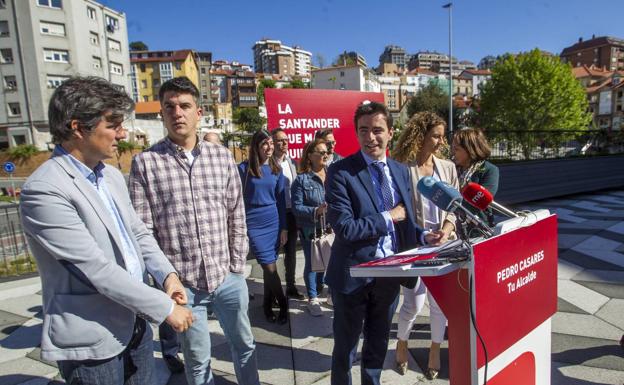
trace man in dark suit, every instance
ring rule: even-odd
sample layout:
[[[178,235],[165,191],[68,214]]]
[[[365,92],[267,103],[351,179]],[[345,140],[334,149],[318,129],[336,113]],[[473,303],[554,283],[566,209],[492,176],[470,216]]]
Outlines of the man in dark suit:
[[[331,287],[334,306],[334,319],[333,323],[334,343],[331,378],[332,385],[351,384],[351,365],[355,357],[360,333],[364,332],[361,378],[362,385],[380,384],[380,377],[387,348],[392,317],[395,312],[401,281],[394,278],[352,278],[348,268],[358,264],[391,255],[397,252],[415,247],[424,240],[434,244],[440,235],[435,232],[424,233],[415,223],[409,172],[406,166],[386,157],[386,151],[393,134],[392,119],[387,109],[382,103],[364,101],[356,110],[354,119],[360,151],[331,165],[327,175],[326,200],[329,204],[328,219],[336,235],[326,275],[326,282]],[[414,285],[415,280],[403,283]]]

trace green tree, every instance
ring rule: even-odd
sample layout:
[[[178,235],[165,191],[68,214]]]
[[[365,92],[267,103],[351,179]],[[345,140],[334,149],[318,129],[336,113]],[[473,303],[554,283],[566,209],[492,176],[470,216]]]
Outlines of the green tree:
[[[305,83],[300,79],[293,79],[290,83],[291,87],[297,89],[309,88],[307,84]]]
[[[272,79],[261,79],[257,87],[257,95],[258,103],[261,105],[265,104],[264,103],[264,89],[267,88],[276,88],[276,81]]]
[[[245,132],[252,133],[262,128],[265,123],[266,123],[266,119],[260,116],[258,108],[236,108],[233,112],[233,118],[234,122],[238,125],[238,129]]]
[[[147,45],[144,42],[140,41],[134,41],[129,44],[130,51],[146,51],[149,49]]]
[[[529,159],[531,150],[538,140],[545,147],[550,145],[557,148],[556,143],[544,143],[548,139],[541,135],[534,135],[536,131],[559,131],[560,135],[550,135],[548,140],[561,141],[572,135],[571,131],[587,130],[591,120],[586,95],[581,85],[572,74],[569,64],[562,63],[559,58],[545,55],[538,48],[529,52],[516,55],[506,55],[499,59],[493,68],[491,80],[482,86],[478,121],[482,127],[493,132],[504,132],[508,142],[517,141],[518,145],[507,145],[509,155],[513,157],[514,148],[520,148],[525,159]]]
[[[348,66],[357,64],[357,53],[353,52],[348,52],[344,51],[344,52],[337,56],[333,63],[334,66]]]

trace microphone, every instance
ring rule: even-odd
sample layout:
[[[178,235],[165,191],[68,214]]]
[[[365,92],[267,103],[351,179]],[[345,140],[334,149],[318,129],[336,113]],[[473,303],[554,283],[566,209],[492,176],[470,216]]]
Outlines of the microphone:
[[[461,189],[461,194],[466,201],[473,206],[483,212],[486,208],[490,207],[500,213],[509,217],[518,217],[519,215],[494,201],[491,193],[484,187],[474,182],[470,182]]]
[[[465,221],[471,224],[481,232],[485,236],[490,238],[493,234],[493,230],[478,217],[461,205],[463,198],[459,191],[452,186],[445,182],[437,181],[432,177],[427,176],[420,179],[417,185],[418,192],[442,210],[450,212],[456,212],[462,221]]]

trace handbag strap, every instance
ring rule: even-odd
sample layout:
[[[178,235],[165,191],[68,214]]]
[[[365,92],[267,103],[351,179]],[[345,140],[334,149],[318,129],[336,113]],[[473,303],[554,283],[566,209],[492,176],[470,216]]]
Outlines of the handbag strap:
[[[313,240],[321,237],[325,231],[326,227],[326,218],[325,214],[322,214],[319,219],[321,226],[321,230],[319,235],[317,237],[317,228],[316,223],[317,225],[317,218],[315,214],[314,216],[314,227]]]

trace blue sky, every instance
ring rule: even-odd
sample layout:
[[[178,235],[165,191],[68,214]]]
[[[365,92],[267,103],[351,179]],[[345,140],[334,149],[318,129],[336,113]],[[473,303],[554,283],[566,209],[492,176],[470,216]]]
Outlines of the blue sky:
[[[99,0],[103,4],[126,13],[130,41],[141,40],[154,50],[188,48],[213,52],[213,59],[235,60],[253,65],[252,44],[264,37],[277,39],[288,45],[298,45],[314,54],[321,54],[329,65],[343,50],[356,51],[363,55],[370,66],[376,66],[380,55],[387,44],[401,45],[410,53],[426,50],[448,52],[448,11],[441,6],[448,1],[440,0],[275,0],[254,1],[248,0],[229,1],[205,0]],[[470,60],[476,63],[484,56],[529,50],[536,47],[555,53],[583,38],[606,35],[624,38],[624,24],[621,17],[623,0],[458,0],[453,2],[453,55],[462,60]]]

